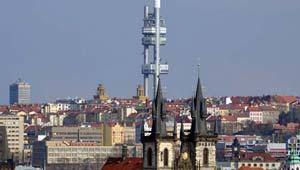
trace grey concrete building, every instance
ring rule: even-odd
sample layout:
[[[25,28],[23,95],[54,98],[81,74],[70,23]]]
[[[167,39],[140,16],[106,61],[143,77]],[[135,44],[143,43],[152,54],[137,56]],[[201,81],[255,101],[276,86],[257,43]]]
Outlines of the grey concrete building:
[[[87,142],[94,142],[100,144],[98,145],[102,145],[103,143],[103,129],[101,125],[96,126],[92,126],[88,125],[89,126],[66,126],[52,127],[51,134],[51,140],[60,141],[71,141],[76,142],[74,141]]]

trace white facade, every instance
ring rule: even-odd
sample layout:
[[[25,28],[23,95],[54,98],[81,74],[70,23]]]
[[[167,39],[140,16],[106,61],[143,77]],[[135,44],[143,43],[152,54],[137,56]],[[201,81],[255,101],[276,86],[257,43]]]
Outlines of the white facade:
[[[63,122],[65,117],[66,117],[66,114],[64,113],[60,114],[49,114],[49,122],[50,126],[63,126]]]
[[[297,135],[288,139],[288,147],[287,154],[290,155],[292,149],[294,149],[294,152],[298,155],[300,155],[300,135]]]
[[[263,112],[261,111],[250,111],[249,114],[250,120],[251,120],[257,123],[263,123]]]

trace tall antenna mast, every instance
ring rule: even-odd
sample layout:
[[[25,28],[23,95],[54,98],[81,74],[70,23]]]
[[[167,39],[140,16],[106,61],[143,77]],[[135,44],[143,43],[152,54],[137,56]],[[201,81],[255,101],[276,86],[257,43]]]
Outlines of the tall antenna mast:
[[[167,31],[164,20],[160,17],[161,0],[154,0],[154,12],[152,13],[149,12],[149,7],[145,5],[144,12],[144,25],[142,31],[142,32],[144,36],[142,39],[142,43],[144,47],[144,63],[142,67],[142,73],[144,76],[144,86],[145,96],[149,97],[149,75],[153,75],[153,93],[154,97],[157,91],[158,78],[160,77],[160,74],[167,74],[169,70],[168,69],[168,64],[163,64],[159,62],[161,61],[160,54],[160,46],[165,45],[166,43],[166,33]],[[154,58],[153,62],[149,63],[149,53],[150,49],[148,48],[153,45],[153,52]]]
[[[155,19],[155,28],[156,32],[155,37],[156,42],[155,40],[154,56],[155,70],[154,81],[153,79],[154,87],[154,97],[157,91],[158,80],[160,75],[160,8],[161,4],[160,0],[154,0]]]

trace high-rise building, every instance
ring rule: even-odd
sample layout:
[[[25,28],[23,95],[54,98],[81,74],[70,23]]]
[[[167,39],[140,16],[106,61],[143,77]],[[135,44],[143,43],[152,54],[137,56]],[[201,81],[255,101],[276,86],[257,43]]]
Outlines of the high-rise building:
[[[21,116],[19,116],[11,114],[1,114],[0,117],[0,126],[4,126],[6,130],[7,141],[8,147],[10,154],[12,154],[14,158],[14,161],[19,162],[17,163],[23,162],[23,158],[24,138],[24,118]]]
[[[22,79],[18,79],[15,83],[11,84],[9,88],[10,98],[10,104],[29,104],[31,103],[30,90],[30,85],[23,80]]]

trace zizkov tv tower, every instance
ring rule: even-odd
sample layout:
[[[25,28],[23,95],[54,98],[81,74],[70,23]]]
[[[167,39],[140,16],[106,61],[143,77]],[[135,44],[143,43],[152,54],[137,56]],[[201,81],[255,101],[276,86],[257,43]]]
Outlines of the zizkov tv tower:
[[[160,10],[161,4],[160,0],[154,0],[154,11],[153,13],[149,12],[149,7],[147,6],[144,7],[144,25],[142,29],[143,38],[142,39],[142,43],[144,47],[144,63],[142,66],[142,73],[144,76],[144,84],[145,96],[149,97],[149,75],[153,75],[153,93],[155,97],[158,81],[160,74],[167,74],[169,70],[168,65],[167,63],[163,64],[159,62],[161,62],[160,53],[160,46],[165,45],[166,43],[166,33],[167,31],[166,26],[164,21],[160,16]],[[153,47],[153,52],[154,58],[153,62],[149,63],[150,46],[151,47]]]

